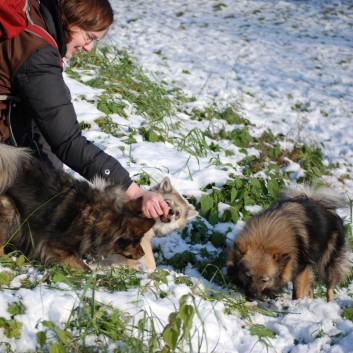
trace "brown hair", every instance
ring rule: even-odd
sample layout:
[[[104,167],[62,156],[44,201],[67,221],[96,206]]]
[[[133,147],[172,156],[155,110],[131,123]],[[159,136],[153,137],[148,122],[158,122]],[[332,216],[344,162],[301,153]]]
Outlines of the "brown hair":
[[[113,11],[109,0],[58,0],[61,19],[67,43],[71,40],[71,35],[69,26],[75,25],[86,31],[102,31],[108,29],[111,24],[113,23],[114,17]]]

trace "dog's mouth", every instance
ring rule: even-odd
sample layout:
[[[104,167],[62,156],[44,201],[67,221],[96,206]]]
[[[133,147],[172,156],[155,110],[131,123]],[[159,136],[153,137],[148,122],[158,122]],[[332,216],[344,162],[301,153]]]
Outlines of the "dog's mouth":
[[[167,203],[169,207],[169,211],[167,216],[162,215],[161,217],[160,215],[160,218],[161,222],[166,223],[170,223],[171,221],[171,215],[172,217],[175,213],[171,207],[170,202],[166,201],[166,203]]]
[[[166,216],[162,215],[161,217],[160,215],[160,220],[164,223],[169,223],[171,222],[171,218],[172,214],[171,215],[172,210],[170,208],[168,215]]]
[[[252,302],[258,299],[254,296],[252,295],[246,295],[246,299],[248,302]]]
[[[139,253],[137,254],[133,254],[123,255],[128,259],[138,260],[145,254],[143,253]]]
[[[133,251],[128,251],[120,253],[122,255],[128,259],[139,260],[142,256],[146,255],[145,254],[141,246],[138,247],[138,248]]]
[[[265,299],[265,296],[263,292],[259,293],[246,290],[245,289],[245,294],[246,300],[250,302],[257,301],[261,301]]]
[[[167,216],[160,216],[160,220],[164,223],[170,223],[172,220],[172,216],[174,220],[178,220],[180,217],[180,213],[179,211],[175,211],[170,208]]]

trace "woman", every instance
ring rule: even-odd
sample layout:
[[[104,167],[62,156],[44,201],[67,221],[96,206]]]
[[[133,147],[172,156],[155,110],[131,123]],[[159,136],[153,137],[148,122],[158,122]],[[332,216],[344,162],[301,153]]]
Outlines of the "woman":
[[[64,163],[90,181],[96,174],[111,180],[115,183],[121,185],[131,199],[143,196],[143,211],[146,216],[154,218],[162,215],[167,216],[169,209],[167,204],[159,194],[142,189],[131,180],[128,173],[117,160],[105,153],[83,136],[72,104],[69,90],[64,81],[61,57],[70,58],[81,51],[91,51],[95,42],[103,38],[113,21],[113,11],[108,0],[36,0],[29,0],[31,21],[45,29],[54,39],[57,48],[41,37],[25,30],[12,39],[0,42],[0,95],[15,97],[9,102],[0,102],[0,142],[32,148],[37,157],[55,168],[61,168]]]

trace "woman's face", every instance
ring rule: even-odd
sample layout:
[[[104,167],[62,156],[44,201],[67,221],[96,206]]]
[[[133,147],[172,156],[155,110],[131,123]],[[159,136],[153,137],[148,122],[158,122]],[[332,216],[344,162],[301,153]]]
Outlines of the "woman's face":
[[[87,52],[91,51],[95,43],[103,38],[108,30],[99,31],[99,32],[95,31],[89,32],[83,30],[79,27],[73,24],[70,28],[72,39],[67,45],[67,50],[64,58],[69,58],[83,50]]]

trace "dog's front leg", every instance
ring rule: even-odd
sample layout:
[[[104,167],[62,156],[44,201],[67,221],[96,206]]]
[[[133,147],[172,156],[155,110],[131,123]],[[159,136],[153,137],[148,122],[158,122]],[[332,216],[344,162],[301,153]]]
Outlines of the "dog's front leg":
[[[14,202],[10,197],[1,194],[0,199],[0,256],[3,256],[5,252],[4,249],[7,244],[9,240],[16,240],[16,236],[20,238],[21,234],[20,223],[20,217]]]
[[[313,271],[311,266],[307,265],[302,272],[299,273],[293,281],[293,300],[297,299],[301,299],[307,296],[312,297],[313,297],[313,291],[311,287],[314,277]]]
[[[327,287],[327,294],[326,292],[327,302],[333,301],[334,299],[334,289],[329,287],[328,289]]]
[[[79,258],[75,255],[69,255],[65,257],[60,258],[62,259],[59,261],[63,264],[67,264],[72,267],[86,272],[91,272],[91,268],[86,264]]]

